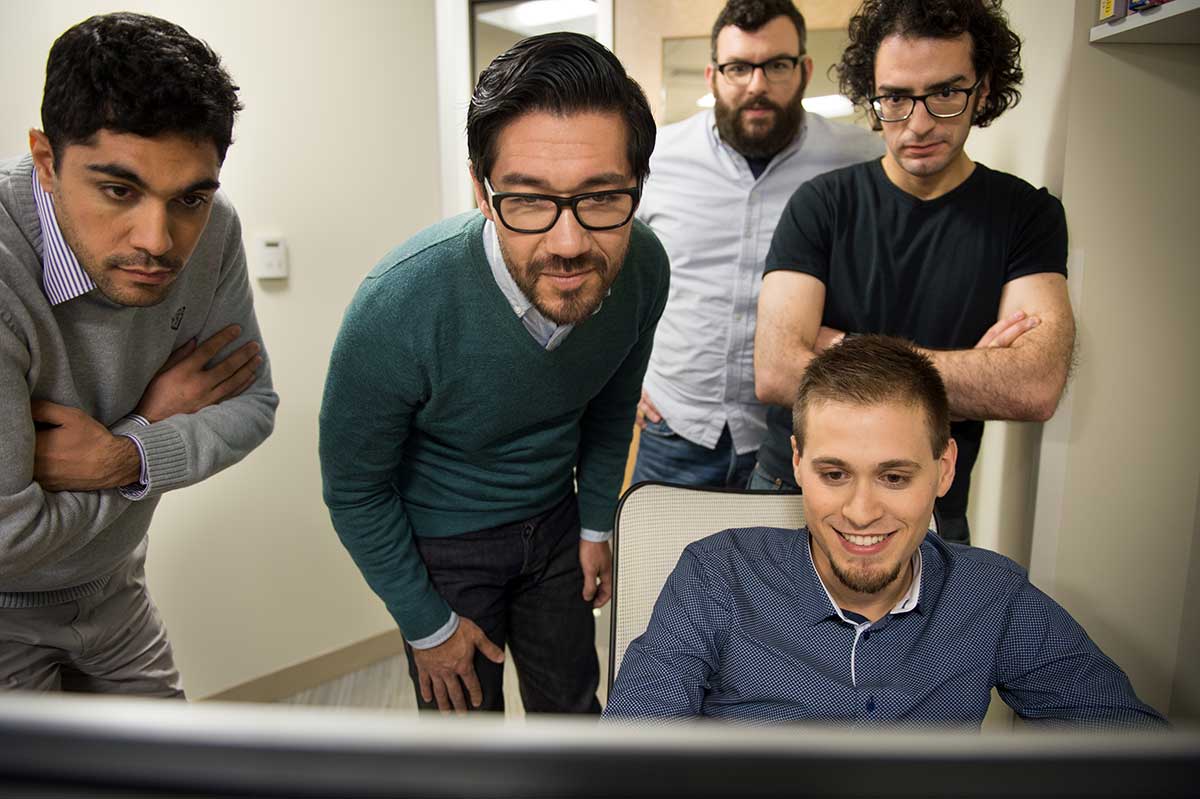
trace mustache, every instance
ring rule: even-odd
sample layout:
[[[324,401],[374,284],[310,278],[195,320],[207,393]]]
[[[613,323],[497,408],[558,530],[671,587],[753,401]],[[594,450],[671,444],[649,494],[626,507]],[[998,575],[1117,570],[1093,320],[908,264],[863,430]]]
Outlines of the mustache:
[[[129,255],[116,255],[106,258],[104,262],[106,267],[113,268],[135,267],[145,269],[152,266],[171,271],[179,271],[183,265],[182,259],[169,256],[154,256],[143,252]]]
[[[569,259],[551,255],[539,257],[530,263],[534,274],[539,275],[547,271],[569,275],[574,272],[593,270],[603,277],[607,270],[607,265],[602,257],[594,253],[586,253]]]
[[[777,104],[764,97],[760,96],[746,102],[738,106],[738,112],[749,110],[773,110],[777,112],[782,112],[782,108]]]

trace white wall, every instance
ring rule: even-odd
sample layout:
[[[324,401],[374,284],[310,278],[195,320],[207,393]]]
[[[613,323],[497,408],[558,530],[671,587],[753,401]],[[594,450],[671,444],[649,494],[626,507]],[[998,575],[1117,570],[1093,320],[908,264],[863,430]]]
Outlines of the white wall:
[[[70,25],[93,13],[118,9],[141,10],[171,19],[214,46],[239,85],[245,105],[221,179],[239,211],[248,238],[259,232],[280,232],[288,238],[293,276],[277,287],[255,282],[256,304],[281,401],[274,437],[242,463],[202,484],[165,497],[151,529],[150,587],[169,625],[188,693],[198,698],[393,628],[391,621],[338,542],[321,499],[317,449],[317,417],[330,348],[344,309],[361,278],[384,252],[439,216],[437,85],[433,0],[344,0],[338,3],[232,0],[135,2],[5,0],[0,5],[0,154],[26,152],[26,130],[37,125],[46,56],[53,40]]]
[[[966,149],[973,159],[992,168],[1018,175],[1037,187],[1045,187],[1061,200],[1067,114],[1068,76],[1074,29],[1074,9],[1071,3],[1039,0],[1007,0],[1004,5],[1012,27],[1022,38],[1022,65],[1025,75],[1021,101],[987,128],[972,130]],[[1042,426],[1035,423],[990,423],[986,426],[980,457],[974,469],[969,512],[973,543],[1002,553],[1028,566]]]
[[[1200,165],[1195,132],[1200,126],[1200,45],[1088,44],[1087,34],[1096,9],[1090,0],[1078,0],[1075,7],[1063,188],[1074,253],[1081,360],[1073,388],[1058,416],[1045,426],[1031,577],[1075,615],[1101,647],[1125,668],[1140,696],[1177,719],[1200,717],[1200,642],[1196,636],[1200,597],[1200,425],[1196,399],[1200,394],[1200,320],[1195,307],[1200,294],[1200,226],[1196,225],[1195,194]]]

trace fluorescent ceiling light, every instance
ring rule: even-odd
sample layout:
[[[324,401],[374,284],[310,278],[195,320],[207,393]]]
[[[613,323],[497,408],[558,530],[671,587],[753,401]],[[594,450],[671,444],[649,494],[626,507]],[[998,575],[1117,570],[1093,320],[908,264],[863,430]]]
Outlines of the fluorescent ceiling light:
[[[596,0],[529,0],[506,7],[480,12],[476,19],[491,25],[526,34],[573,20],[595,16],[597,12]]]
[[[850,100],[842,95],[827,95],[802,99],[802,104],[806,111],[825,117],[836,118],[853,115],[854,107]],[[703,108],[711,108],[715,106],[715,98],[711,92],[697,99],[696,106]]]

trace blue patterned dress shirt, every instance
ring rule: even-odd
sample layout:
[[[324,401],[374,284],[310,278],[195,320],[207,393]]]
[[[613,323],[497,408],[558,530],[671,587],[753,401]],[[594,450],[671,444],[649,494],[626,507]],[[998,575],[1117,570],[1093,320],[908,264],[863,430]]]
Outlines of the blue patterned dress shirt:
[[[993,686],[1018,715],[1031,722],[1120,727],[1164,724],[1162,716],[1137,698],[1127,678],[1062,607],[1029,583],[1025,571],[1011,560],[986,550],[946,543],[930,532],[921,545],[916,607],[898,608],[872,624],[856,614],[838,612],[813,566],[807,529],[750,528],[724,531],[688,545],[658,599],[647,632],[632,642],[624,657],[605,715],[649,719],[706,716],[747,721],[898,722],[979,727],[988,708]]]

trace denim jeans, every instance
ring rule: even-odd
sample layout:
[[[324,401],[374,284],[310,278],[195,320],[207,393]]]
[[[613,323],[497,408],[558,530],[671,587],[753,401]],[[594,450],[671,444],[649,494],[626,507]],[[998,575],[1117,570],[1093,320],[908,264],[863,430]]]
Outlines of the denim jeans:
[[[665,419],[658,422],[647,422],[640,435],[637,456],[631,482],[655,481],[693,486],[742,487],[755,463],[756,453],[736,455],[728,425],[724,428],[714,449],[709,449],[684,438],[672,430]]]
[[[591,604],[582,598],[583,578],[578,556],[580,527],[576,498],[573,492],[551,509],[529,519],[476,532],[442,538],[416,537],[416,544],[435,587],[457,614],[476,623],[495,645],[509,648],[516,667],[523,705],[527,713],[600,713],[596,692],[599,684],[599,666],[595,645],[595,625]],[[479,710],[503,711],[503,664],[495,664],[477,652],[474,665],[484,696]],[[410,673],[421,709],[436,709],[436,703],[425,703],[421,697],[417,669],[406,644]]]
[[[965,544],[970,544],[970,532],[968,522],[965,514],[955,515],[947,515],[943,512],[935,508],[937,531],[943,540]],[[746,487],[753,490],[799,491],[798,488],[768,474],[761,466],[756,464],[751,475]]]

